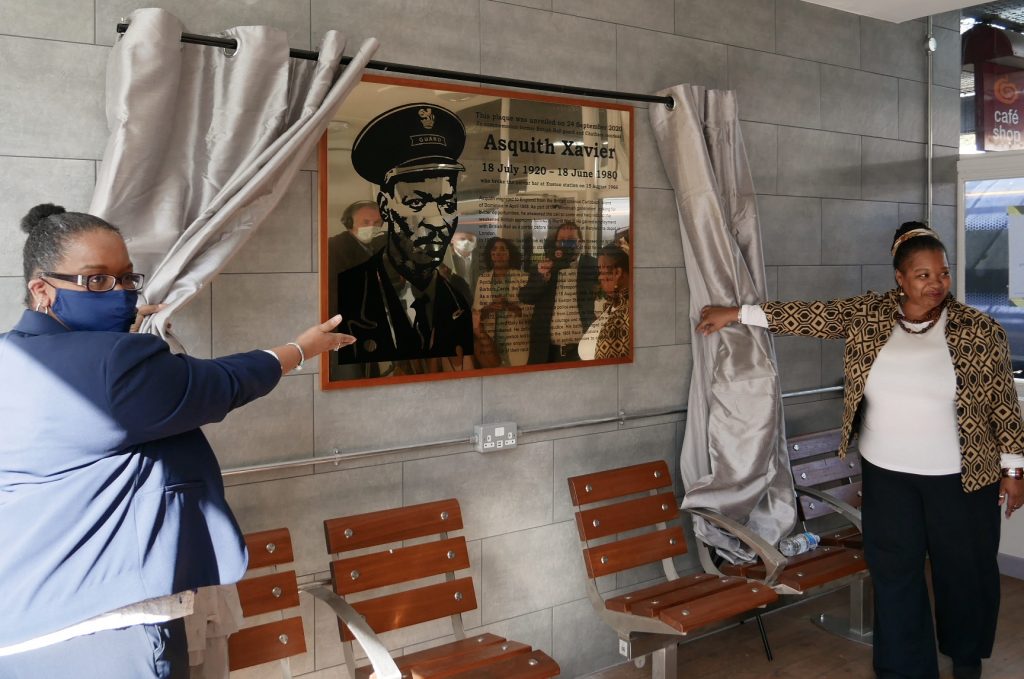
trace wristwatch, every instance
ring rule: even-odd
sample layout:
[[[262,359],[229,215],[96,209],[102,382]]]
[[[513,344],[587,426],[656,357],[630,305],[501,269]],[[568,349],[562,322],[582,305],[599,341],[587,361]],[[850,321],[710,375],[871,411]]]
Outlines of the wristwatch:
[[[1003,468],[1001,473],[1002,477],[1007,478],[1012,478],[1018,480],[1024,479],[1024,468],[1018,467],[1016,468]]]

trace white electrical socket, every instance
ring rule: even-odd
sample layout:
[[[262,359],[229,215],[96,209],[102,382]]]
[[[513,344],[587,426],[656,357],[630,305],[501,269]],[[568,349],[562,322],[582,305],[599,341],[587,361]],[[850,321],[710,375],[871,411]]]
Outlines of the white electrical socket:
[[[517,443],[517,425],[513,422],[501,422],[474,426],[474,440],[476,452],[491,452],[499,449],[503,450],[515,447]]]

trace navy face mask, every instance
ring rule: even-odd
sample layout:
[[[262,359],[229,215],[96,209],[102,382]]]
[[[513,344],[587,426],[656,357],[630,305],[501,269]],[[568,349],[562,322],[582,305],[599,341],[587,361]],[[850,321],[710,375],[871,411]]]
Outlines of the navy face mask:
[[[56,298],[51,308],[53,312],[69,329],[77,331],[97,331],[128,332],[136,318],[138,293],[134,291],[124,290],[111,290],[106,292],[77,291],[59,288],[56,292]]]

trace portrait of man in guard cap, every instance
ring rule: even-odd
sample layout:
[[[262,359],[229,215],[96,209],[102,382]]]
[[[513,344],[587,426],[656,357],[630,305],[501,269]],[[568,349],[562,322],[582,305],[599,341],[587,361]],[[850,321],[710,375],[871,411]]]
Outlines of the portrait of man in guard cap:
[[[458,224],[457,193],[458,174],[466,169],[458,160],[466,143],[466,130],[461,120],[451,111],[431,103],[413,103],[389,110],[372,119],[357,135],[351,153],[353,167],[359,175],[377,187],[376,201],[387,229],[386,244],[366,262],[337,274],[338,311],[343,317],[340,331],[354,335],[358,340],[339,353],[339,364],[393,362],[386,370],[401,373],[435,372],[444,369],[459,369],[462,359],[473,354],[472,303],[438,271]],[[386,374],[370,370],[366,376]]]

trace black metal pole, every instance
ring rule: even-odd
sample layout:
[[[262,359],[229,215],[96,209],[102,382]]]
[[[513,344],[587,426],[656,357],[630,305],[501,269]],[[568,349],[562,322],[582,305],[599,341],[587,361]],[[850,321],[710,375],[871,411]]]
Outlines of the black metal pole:
[[[670,97],[569,86],[453,71],[371,60],[366,67],[370,69],[408,75],[413,75],[484,84],[537,90],[569,95],[613,99],[620,99],[664,104],[671,109],[674,105],[674,100]],[[181,33],[181,42],[237,50],[237,41],[233,39],[187,33]],[[315,51],[296,49],[290,49],[290,57],[309,60],[318,60],[319,54]],[[128,29],[129,23],[117,23],[117,33],[122,34]],[[345,65],[351,62],[352,57],[342,56],[340,64]]]

